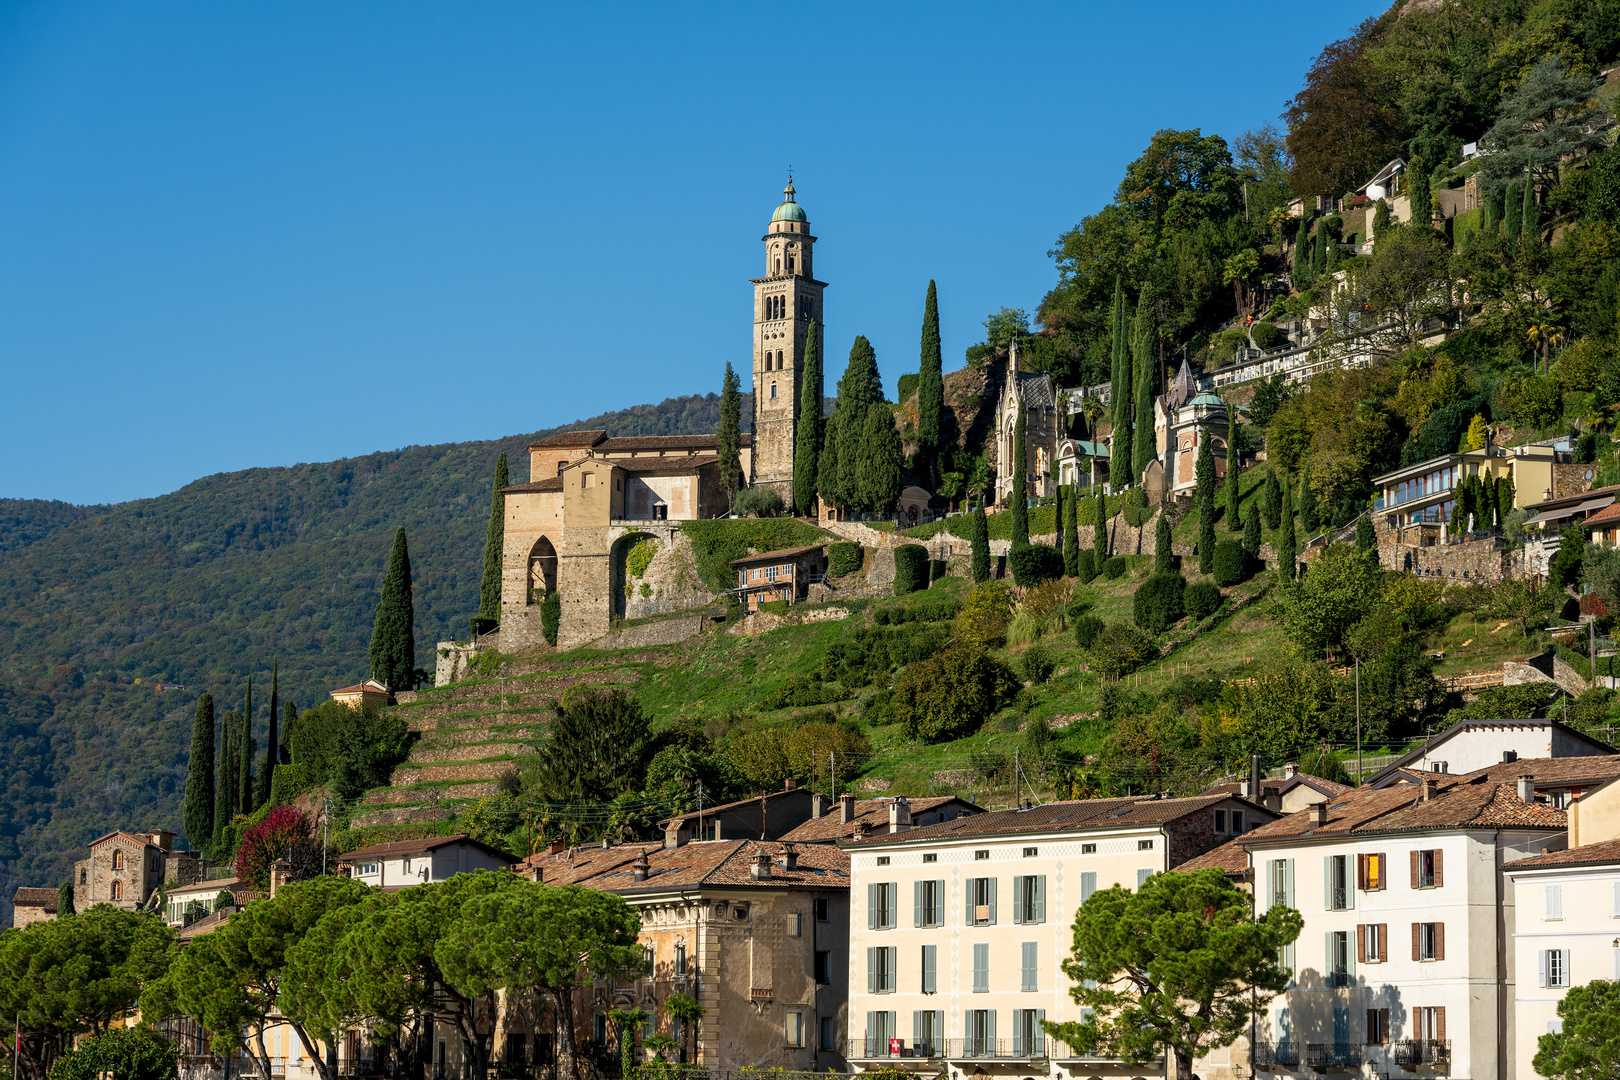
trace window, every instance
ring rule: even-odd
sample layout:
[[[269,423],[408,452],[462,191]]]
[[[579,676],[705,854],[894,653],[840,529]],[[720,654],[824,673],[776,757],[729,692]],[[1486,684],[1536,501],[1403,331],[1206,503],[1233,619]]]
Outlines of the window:
[[[967,908],[964,919],[965,925],[994,925],[996,920],[996,878],[973,878],[968,880],[966,891]]]
[[[938,859],[937,853],[924,853],[922,860],[925,864],[933,863],[937,863]]]
[[[1446,1039],[1446,1007],[1417,1007],[1412,1010],[1413,1033],[1418,1040],[1437,1041]]]
[[[944,924],[945,881],[940,879],[914,881],[914,927],[938,927]]]
[[[895,882],[869,883],[867,892],[868,906],[868,929],[893,929],[896,925],[896,905],[895,901],[898,887]]]
[[[1413,851],[1410,856],[1411,866],[1411,887],[1415,889],[1436,888],[1442,886],[1442,852],[1438,849]]]
[[[1218,809],[1213,812],[1214,816],[1214,831],[1219,834],[1223,834],[1227,832],[1227,812],[1223,809]]]
[[[831,951],[819,950],[814,953],[814,974],[815,982],[819,985],[831,985]]]
[[[1013,877],[1014,893],[1014,922],[1020,924],[1037,924],[1045,922],[1045,875],[1022,875]]]
[[[114,850],[112,854],[112,870],[122,870],[124,867],[124,853],[120,850]]]
[[[1154,871],[1152,868],[1139,868],[1137,871],[1137,889],[1140,890],[1146,883],[1149,878],[1153,875]]]
[[[1231,825],[1231,832],[1235,834],[1242,834],[1245,830],[1244,822],[1245,818],[1244,811],[1235,809],[1231,811],[1230,821]]]
[[[1152,839],[1144,839],[1138,841],[1137,849],[1140,851],[1149,851],[1153,850],[1154,842]]]
[[[1024,847],[1021,854],[1026,858],[1035,857],[1038,855],[1038,848],[1034,847]]]
[[[876,861],[877,866],[886,866],[890,865],[891,857],[887,856],[879,856]]]
[[[1440,960],[1444,959],[1444,923],[1413,923],[1413,959],[1419,961]]]
[[[989,989],[989,943],[974,943],[972,954],[972,993],[987,993]]]
[[[655,949],[651,946],[644,946],[642,951],[643,953],[643,963],[649,974],[653,973],[656,959]]]
[[[1387,1008],[1366,1010],[1366,1044],[1371,1045],[1383,1045],[1389,1041],[1389,1012]]]
[[[1023,1009],[1014,1011],[1014,1034],[1013,1057],[1039,1057],[1045,1055],[1044,1032],[1040,1022],[1044,1020],[1045,1010]]]
[[[1372,963],[1380,963],[1388,960],[1388,943],[1387,924],[1363,924],[1358,926],[1358,957],[1361,962]]]
[[[122,883],[114,880],[111,884],[111,899],[117,901],[122,899]]]
[[[87,884],[87,870],[82,868],[80,869],[79,884],[83,885]]]
[[[825,898],[819,898],[814,901],[814,910],[816,921],[823,922],[829,921],[829,901]]]
[[[797,1010],[790,1010],[785,1013],[785,1042],[788,1047],[796,1048],[805,1046],[805,1035],[804,1012]]]
[[[1269,906],[1294,907],[1294,860],[1290,859],[1267,860],[1268,895],[1270,899]]]
[[[1352,985],[1351,958],[1349,947],[1349,933],[1345,931],[1332,931],[1327,934],[1327,972],[1329,985],[1339,987]]]
[[[1325,888],[1324,905],[1325,909],[1330,911],[1347,910],[1353,907],[1353,894],[1349,880],[1349,858],[1343,855],[1324,857],[1324,884]]]
[[[1544,890],[1545,920],[1552,921],[1562,920],[1562,885],[1545,885]]]
[[[787,920],[788,928],[788,933],[790,937],[803,937],[803,919],[802,914],[796,913],[790,913]]]
[[[1097,890],[1097,874],[1093,871],[1083,871],[1081,875],[1081,902],[1084,903]]]
[[[995,1048],[995,1010],[976,1009],[964,1012],[965,1057],[982,1057]]]
[[[922,994],[933,994],[937,992],[937,945],[923,945],[921,949],[921,975],[920,984]]]
[[[818,1049],[825,1051],[833,1051],[835,1034],[834,1027],[834,1017],[822,1017],[819,1025],[820,1033]]]
[[[687,950],[684,942],[676,942],[674,952],[674,972],[676,976],[685,976],[687,972]]]
[[[1561,949],[1540,950],[1539,957],[1539,985],[1543,987],[1567,987],[1569,983],[1569,951]]]
[[[360,876],[374,876],[380,873],[380,864],[375,862],[365,862],[360,865],[359,872]]]
[[[1386,887],[1385,872],[1387,858],[1382,852],[1357,855],[1357,869],[1358,887],[1364,891],[1381,891]]]
[[[944,1014],[942,1010],[919,1010],[914,1012],[913,1035],[915,1056],[927,1057],[933,1056],[943,1050],[942,1043],[944,1036]]]
[[[896,949],[892,947],[869,947],[867,951],[868,983],[868,992],[875,994],[893,993],[896,989],[896,978],[895,963]]]
[[[1020,989],[1025,992],[1038,991],[1038,959],[1039,943],[1035,941],[1026,941],[1021,943],[1021,976]]]
[[[1093,854],[1097,852],[1097,843],[1082,843],[1081,848],[1081,854]]]
[[[979,850],[975,850],[974,855],[975,860],[988,860],[990,856],[989,850],[981,849]]]
[[[770,392],[769,396],[772,400],[778,398],[777,386],[774,382],[770,386]]]

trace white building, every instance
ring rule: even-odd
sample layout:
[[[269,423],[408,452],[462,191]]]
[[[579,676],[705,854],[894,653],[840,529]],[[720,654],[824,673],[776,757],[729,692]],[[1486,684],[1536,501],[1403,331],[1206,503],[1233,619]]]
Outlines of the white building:
[[[1426,740],[1423,745],[1401,756],[1367,780],[1366,787],[1379,788],[1402,783],[1416,783],[1413,773],[1440,773],[1463,774],[1522,759],[1593,757],[1616,754],[1615,748],[1552,719],[1465,720]],[[1545,793],[1553,775],[1548,773],[1538,789]],[[1598,765],[1598,777],[1606,777],[1607,765]]]
[[[382,888],[398,888],[422,883],[443,881],[459,873],[468,873],[480,870],[505,870],[518,860],[508,853],[463,834],[453,836],[401,841],[373,845],[340,855],[338,868],[364,884]]]

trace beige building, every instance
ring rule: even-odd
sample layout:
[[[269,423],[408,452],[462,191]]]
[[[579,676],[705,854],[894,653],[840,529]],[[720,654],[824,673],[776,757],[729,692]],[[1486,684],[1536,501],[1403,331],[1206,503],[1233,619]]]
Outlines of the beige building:
[[[779,601],[791,604],[808,600],[810,584],[822,581],[827,570],[826,544],[817,544],[803,547],[765,552],[730,561],[738,576],[736,590],[750,612],[756,610],[761,602]]]
[[[328,693],[332,700],[348,705],[353,708],[382,708],[389,704],[390,695],[389,688],[375,679],[368,679],[360,683],[332,690]]]
[[[1021,495],[1026,498],[1041,498],[1052,494],[1058,480],[1057,459],[1060,441],[1068,434],[1068,398],[1058,392],[1049,374],[1026,371],[1021,368],[1016,338],[1010,344],[1005,378],[995,414],[996,451],[995,504],[1008,507],[1016,496],[1012,489],[1015,463],[1016,425],[1020,408],[1024,411],[1026,428],[1025,437],[1028,490]]]
[[[147,834],[136,834],[120,831],[107,834],[91,842],[88,856],[74,865],[75,907],[79,911],[98,903],[107,903],[126,909],[142,908],[155,899],[154,894],[167,880],[185,884],[194,882],[201,877],[202,860],[199,852],[173,850],[174,833],[164,830]]]
[[[1347,786],[1299,771],[1296,764],[1290,763],[1284,766],[1282,777],[1261,777],[1258,799],[1254,799],[1248,790],[1249,782],[1220,784],[1202,794],[1224,793],[1243,796],[1278,814],[1290,814],[1326,799],[1333,799],[1352,790]]]
[[[1416,464],[1373,478],[1373,484],[1380,497],[1374,508],[1375,518],[1384,527],[1396,531],[1399,545],[1425,546],[1444,541],[1449,529],[1454,489],[1471,476],[1494,481],[1506,476],[1512,480],[1514,508],[1523,508],[1555,496],[1554,466],[1571,458],[1550,444],[1531,444],[1514,447],[1487,447],[1477,450],[1450,454]]]
[[[39,887],[18,887],[13,895],[13,929],[21,929],[30,924],[55,918],[58,912],[57,905],[58,889]]]
[[[775,209],[762,239],[765,246],[765,276],[751,280],[754,292],[753,365],[755,460],[751,483],[775,489],[791,507],[793,466],[802,390],[804,350],[812,321],[816,327],[821,369],[824,373],[829,359],[826,351],[823,294],[827,284],[813,277],[813,248],[816,238],[810,234],[808,217],[796,200],[791,179],[784,191],[784,201]],[[814,399],[821,402],[826,378],[819,376]],[[809,507],[799,507],[799,513],[809,513]]]
[[[848,1056],[857,1069],[896,1067],[951,1077],[1143,1077],[1160,1072],[1159,1064],[1133,1066],[1086,1057],[1045,1036],[1040,1022],[1074,1020],[1080,1015],[1061,965],[1072,947],[1072,923],[1079,905],[1097,889],[1138,886],[1153,874],[1173,869],[1235,835],[1232,831],[1274,818],[1270,812],[1227,794],[1177,799],[1145,797],[1088,800],[972,815],[941,824],[880,834],[845,843],[851,866],[850,1026]]]
[[[1224,477],[1228,466],[1229,420],[1226,404],[1216,395],[1199,389],[1186,358],[1168,388],[1154,399],[1155,445],[1159,460],[1165,470],[1164,484],[1169,497],[1191,492],[1196,487],[1196,464],[1202,438],[1210,438],[1216,478]]]

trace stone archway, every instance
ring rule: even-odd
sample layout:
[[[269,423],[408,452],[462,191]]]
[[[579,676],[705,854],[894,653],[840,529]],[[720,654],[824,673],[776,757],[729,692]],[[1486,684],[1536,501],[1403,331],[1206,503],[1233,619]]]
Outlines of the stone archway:
[[[528,557],[527,603],[532,604],[539,602],[557,589],[558,558],[555,547],[547,537],[541,536],[532,547]]]
[[[626,570],[627,560],[631,551],[639,542],[646,541],[656,545],[659,541],[651,532],[631,531],[614,541],[609,552],[609,586],[610,618],[623,618],[627,613],[630,589],[635,587]]]

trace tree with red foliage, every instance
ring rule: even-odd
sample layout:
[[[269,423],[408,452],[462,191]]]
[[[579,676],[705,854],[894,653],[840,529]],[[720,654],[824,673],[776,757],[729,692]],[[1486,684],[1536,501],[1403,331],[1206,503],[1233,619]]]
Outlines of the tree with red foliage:
[[[264,821],[249,828],[243,836],[235,862],[237,878],[260,889],[268,887],[271,866],[279,859],[289,856],[294,846],[312,839],[314,831],[312,823],[304,813],[290,806],[279,806],[270,810]]]
[[[1367,55],[1379,17],[1372,17],[1362,22],[1349,37],[1329,44],[1318,56],[1307,75],[1305,88],[1295,97],[1284,115],[1288,125],[1287,147],[1293,162],[1291,175],[1293,191],[1303,195],[1342,196],[1368,180],[1400,151],[1403,115],[1388,97],[1399,87],[1380,79]]]

